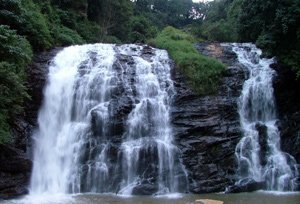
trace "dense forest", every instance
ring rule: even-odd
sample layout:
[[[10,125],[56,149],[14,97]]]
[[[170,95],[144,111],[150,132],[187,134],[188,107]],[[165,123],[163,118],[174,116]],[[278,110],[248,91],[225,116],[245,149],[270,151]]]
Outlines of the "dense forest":
[[[0,143],[9,142],[10,134],[10,129],[13,125],[15,117],[22,113],[23,100],[31,100],[26,90],[26,68],[31,62],[34,53],[48,50],[55,47],[97,42],[108,43],[148,43],[153,46],[167,49],[179,68],[186,76],[189,82],[199,94],[211,94],[216,89],[218,80],[224,68],[222,64],[210,58],[206,58],[198,53],[192,45],[198,41],[245,42],[254,42],[265,51],[266,56],[276,56],[279,61],[286,64],[300,77],[300,0],[217,0],[205,3],[195,3],[191,0],[137,0],[133,1],[127,0],[0,0],[0,111]]]

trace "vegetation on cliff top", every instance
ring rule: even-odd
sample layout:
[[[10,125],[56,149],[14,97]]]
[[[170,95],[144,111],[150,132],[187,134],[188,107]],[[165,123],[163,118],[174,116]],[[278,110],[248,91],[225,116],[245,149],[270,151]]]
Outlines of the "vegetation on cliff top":
[[[174,60],[178,69],[185,77],[187,81],[194,90],[200,95],[204,95],[216,93],[220,80],[221,75],[225,68],[225,66],[221,63],[215,59],[203,56],[198,52],[194,46],[195,41],[194,37],[190,35],[172,27],[166,27],[163,31],[158,34],[156,38],[149,41],[149,44],[153,44],[157,47],[164,49],[166,49]]]

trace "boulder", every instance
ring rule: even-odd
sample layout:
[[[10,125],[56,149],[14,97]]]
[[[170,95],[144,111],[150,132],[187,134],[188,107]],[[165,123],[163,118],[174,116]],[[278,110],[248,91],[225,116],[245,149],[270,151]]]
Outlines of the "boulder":
[[[225,202],[217,200],[205,199],[199,199],[195,201],[197,204],[222,204]]]
[[[132,193],[134,195],[151,195],[155,194],[158,190],[158,186],[153,184],[148,183],[146,184],[142,184],[138,185],[133,188]]]
[[[234,185],[230,186],[226,189],[226,193],[237,193],[248,192],[252,192],[264,189],[266,188],[266,184],[265,181],[259,182],[255,181],[251,179],[246,179]]]

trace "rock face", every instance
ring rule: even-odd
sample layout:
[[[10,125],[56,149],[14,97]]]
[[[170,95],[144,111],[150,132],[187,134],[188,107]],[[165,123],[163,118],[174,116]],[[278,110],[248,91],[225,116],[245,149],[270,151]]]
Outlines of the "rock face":
[[[278,111],[279,116],[280,120],[279,126],[281,133],[281,147],[283,151],[288,153],[293,156],[296,160],[299,165],[300,163],[300,124],[300,99],[299,95],[300,85],[300,79],[297,80],[296,75],[288,68],[281,64],[273,64],[272,68],[276,70],[277,74],[273,83]],[[300,164],[298,168],[300,171]]]
[[[182,152],[182,162],[186,167],[189,177],[189,191],[193,193],[204,193],[224,191],[226,187],[234,183],[236,166],[235,157],[235,147],[241,137],[241,132],[237,107],[237,100],[240,95],[243,83],[247,75],[246,70],[236,62],[236,55],[227,48],[222,47],[218,44],[208,44],[204,43],[197,45],[198,50],[204,54],[215,57],[228,65],[221,82],[220,89],[216,95],[206,96],[199,97],[189,89],[182,75],[178,73],[174,73],[174,77],[177,93],[172,114],[172,121],[174,128],[175,138]]]
[[[6,199],[25,194],[27,193],[27,187],[29,182],[30,176],[30,172],[32,167],[32,163],[22,151],[14,148],[5,146],[0,144],[0,199]]]

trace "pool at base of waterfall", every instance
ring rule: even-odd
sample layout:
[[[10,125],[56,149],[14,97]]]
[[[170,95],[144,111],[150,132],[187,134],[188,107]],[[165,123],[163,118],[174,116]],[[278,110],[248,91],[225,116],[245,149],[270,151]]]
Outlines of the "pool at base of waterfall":
[[[62,195],[56,195],[58,196],[50,195],[28,196],[15,200],[11,200],[0,202],[2,204],[67,204],[87,204],[85,203],[94,204],[132,204],[130,203],[139,204],[200,204],[200,202],[196,202],[196,200],[203,199],[209,199],[222,201],[226,204],[299,204],[300,198],[300,192],[283,193],[279,192],[270,192],[260,191],[252,193],[230,194],[201,194],[197,195],[193,194],[172,194],[161,196],[119,196],[111,194],[90,194]]]

